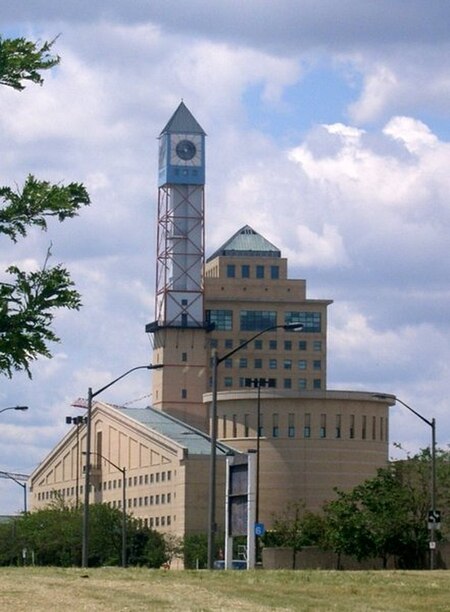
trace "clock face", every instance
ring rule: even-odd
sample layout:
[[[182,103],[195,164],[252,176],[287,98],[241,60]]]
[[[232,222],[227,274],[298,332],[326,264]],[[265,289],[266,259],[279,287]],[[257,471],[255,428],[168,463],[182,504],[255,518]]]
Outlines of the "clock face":
[[[202,148],[202,136],[195,134],[172,134],[170,141],[170,164],[174,166],[194,166],[199,167],[202,163],[202,156],[201,152]]]
[[[185,161],[191,160],[195,156],[196,152],[196,145],[191,141],[186,139],[180,141],[176,146],[176,153],[181,160]]]

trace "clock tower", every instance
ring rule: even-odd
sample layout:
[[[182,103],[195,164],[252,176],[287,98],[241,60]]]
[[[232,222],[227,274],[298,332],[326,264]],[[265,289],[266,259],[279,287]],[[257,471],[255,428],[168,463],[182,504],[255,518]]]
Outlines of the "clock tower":
[[[205,174],[205,132],[182,101],[159,136],[159,154],[155,313],[155,321],[146,326],[146,331],[153,335],[153,363],[164,363],[164,368],[153,371],[153,390],[152,405],[198,427],[207,428],[206,412],[202,402],[202,396],[206,388],[204,302],[203,278],[204,266],[204,196]]]

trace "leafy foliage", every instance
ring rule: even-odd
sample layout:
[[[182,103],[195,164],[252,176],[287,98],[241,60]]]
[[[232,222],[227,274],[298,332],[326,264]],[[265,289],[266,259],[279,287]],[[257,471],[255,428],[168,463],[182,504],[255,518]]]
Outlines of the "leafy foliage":
[[[83,508],[69,507],[60,502],[45,509],[23,515],[13,521],[0,524],[0,565],[22,564],[22,553],[24,549],[33,554],[35,565],[67,566],[80,565],[81,560]],[[90,506],[89,553],[89,566],[120,565],[122,550],[122,515],[120,510],[110,507],[106,504],[94,504]],[[150,529],[142,527],[137,519],[127,515],[127,554],[128,564],[158,568],[169,559],[163,535]]]
[[[294,561],[296,552],[304,546],[314,544],[323,549],[334,551],[338,556],[348,555],[359,559],[380,558],[386,567],[389,557],[394,557],[397,566],[405,568],[425,568],[429,536],[427,518],[430,507],[431,454],[428,448],[403,461],[394,461],[386,468],[380,469],[375,477],[367,480],[350,491],[336,490],[336,498],[324,505],[322,513],[316,515],[302,511],[301,505],[294,504],[283,514],[275,518],[273,531],[267,533],[263,541],[266,546],[283,546],[292,548]],[[450,517],[444,511],[450,507],[450,453],[437,448],[436,457],[437,509],[442,509],[442,529],[436,532],[436,539],[448,539],[450,535]]]
[[[269,531],[263,536],[262,541],[265,546],[276,546],[290,548],[292,551],[292,569],[296,568],[296,553],[302,549],[302,547],[316,544],[320,537],[323,527],[322,525],[323,521],[321,517],[305,510],[304,502],[293,502],[288,504],[286,510],[274,517],[273,525],[273,529]]]
[[[207,553],[208,549],[208,539],[207,534],[192,534],[184,536],[182,551],[183,551],[184,565],[185,569],[204,569],[207,567],[208,555]]]
[[[83,185],[76,183],[71,183],[67,186],[50,184],[46,181],[38,181],[34,176],[29,175],[26,180],[23,189],[14,191],[9,187],[0,187],[0,195],[2,206],[0,210],[0,233],[7,234],[15,243],[18,236],[25,237],[27,233],[27,227],[36,226],[43,230],[47,230],[47,218],[55,217],[60,221],[74,217],[81,206],[89,204],[89,196]]]
[[[54,314],[59,309],[79,309],[81,304],[79,293],[75,289],[68,271],[60,265],[51,268],[47,267],[50,252],[50,248],[42,270],[27,272],[20,270],[18,266],[9,266],[5,272],[11,276],[10,282],[0,282],[0,373],[11,378],[14,371],[26,371],[31,378],[30,364],[40,356],[51,357],[48,343],[60,341],[52,329]],[[5,186],[0,187],[0,233],[15,242],[20,238],[26,237],[28,229],[32,227],[47,230],[47,219],[54,218],[61,222],[77,215],[80,208],[90,203],[89,195],[82,184],[55,185],[29,175],[22,189]],[[26,81],[39,84],[43,83],[41,72],[59,64],[59,57],[51,55],[53,41],[40,44],[22,39],[4,39],[0,37],[0,83],[20,91],[24,89]]]
[[[59,63],[60,58],[51,54],[51,50],[55,41],[45,42],[41,44],[27,40],[23,38],[7,39],[0,37],[0,85],[5,85],[17,90],[22,90],[25,88],[24,81],[29,81],[36,84],[43,84],[43,79],[40,72],[53,67]]]

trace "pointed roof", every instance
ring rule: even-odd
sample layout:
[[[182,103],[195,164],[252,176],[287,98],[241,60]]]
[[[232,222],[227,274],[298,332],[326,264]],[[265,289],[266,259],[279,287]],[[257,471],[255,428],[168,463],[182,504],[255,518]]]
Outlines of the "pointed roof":
[[[185,133],[207,135],[186,106],[182,100],[178,107],[162,131],[160,135],[167,133]]]
[[[207,260],[208,262],[219,256],[248,256],[281,257],[281,253],[279,249],[267,240],[247,224],[238,231],[214,253]]]

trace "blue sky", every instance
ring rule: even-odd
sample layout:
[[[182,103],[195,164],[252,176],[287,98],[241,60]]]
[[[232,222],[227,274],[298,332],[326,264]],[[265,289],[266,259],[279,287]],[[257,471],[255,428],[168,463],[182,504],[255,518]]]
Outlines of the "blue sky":
[[[250,224],[288,256],[290,277],[306,279],[310,298],[330,299],[328,386],[334,389],[361,389],[395,394],[427,417],[436,417],[438,443],[446,448],[450,435],[450,416],[448,411],[449,349],[450,97],[449,37],[450,5],[439,0],[380,0],[375,2],[316,0],[190,0],[143,1],[19,0],[2,5],[1,32],[44,40],[59,36],[55,47],[62,64],[46,77],[45,87],[30,86],[22,93],[0,90],[0,184],[20,183],[29,172],[52,181],[83,181],[89,189],[93,204],[76,219],[50,227],[46,235],[35,232],[15,246],[3,240],[0,245],[1,271],[14,261],[30,268],[41,266],[50,241],[54,260],[68,266],[84,298],[80,313],[62,313],[56,321],[62,343],[53,347],[54,359],[36,362],[31,382],[22,373],[0,385],[0,405],[29,404],[29,414],[3,413],[0,445],[0,469],[29,473],[67,430],[64,416],[78,413],[69,405],[90,387],[99,388],[129,368],[149,361],[151,346],[143,328],[154,316],[155,229],[157,186],[157,137],[182,98],[207,133],[206,253],[211,253],[244,224]],[[429,444],[430,433],[420,420],[398,406],[391,412],[390,437],[412,452]],[[101,396],[106,401],[142,406],[151,403],[151,383],[147,373],[136,373]],[[15,483],[0,481],[0,514],[21,509],[21,490]]]

